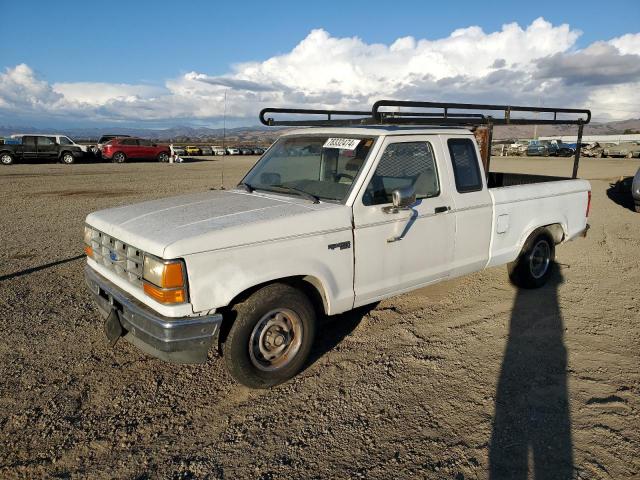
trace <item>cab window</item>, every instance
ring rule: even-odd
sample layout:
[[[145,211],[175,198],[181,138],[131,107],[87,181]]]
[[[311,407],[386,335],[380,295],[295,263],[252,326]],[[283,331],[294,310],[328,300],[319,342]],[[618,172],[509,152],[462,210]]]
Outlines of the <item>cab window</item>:
[[[48,146],[55,145],[55,141],[53,138],[49,137],[38,137],[38,138],[37,142],[39,146]]]
[[[118,142],[122,145],[127,145],[129,146],[138,145],[138,141],[135,139],[122,139]]]
[[[63,145],[71,145],[74,143],[67,137],[60,137],[60,144]]]
[[[365,191],[363,198],[364,205],[376,205],[392,203],[392,191],[407,187],[414,187],[417,199],[433,197],[437,197],[440,193],[440,189],[436,164],[432,147],[429,142],[403,142],[401,143],[393,143],[387,146],[376,169],[375,173]]]
[[[447,141],[452,164],[457,191],[461,193],[465,193],[482,190],[482,180],[475,148],[474,142],[469,139],[457,138],[452,138]]]

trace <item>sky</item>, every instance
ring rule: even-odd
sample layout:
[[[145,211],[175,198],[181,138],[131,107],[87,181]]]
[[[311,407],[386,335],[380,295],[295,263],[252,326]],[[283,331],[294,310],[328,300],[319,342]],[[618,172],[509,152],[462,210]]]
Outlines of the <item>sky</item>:
[[[0,53],[0,125],[68,127],[120,125],[157,128],[184,125],[221,126],[226,104],[227,125],[256,125],[258,111],[265,106],[365,109],[380,98],[592,108],[595,121],[640,118],[640,2],[636,0],[528,2],[500,1],[335,1],[311,2],[118,1],[109,2],[1,0],[0,5],[4,21]]]

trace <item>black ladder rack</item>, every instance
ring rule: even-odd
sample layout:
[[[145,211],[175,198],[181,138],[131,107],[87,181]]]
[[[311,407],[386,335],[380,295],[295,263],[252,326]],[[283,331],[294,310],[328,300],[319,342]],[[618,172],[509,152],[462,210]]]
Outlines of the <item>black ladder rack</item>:
[[[366,126],[385,125],[424,126],[489,127],[489,150],[486,161],[486,167],[488,172],[490,157],[490,148],[493,126],[500,125],[578,125],[577,145],[573,170],[573,178],[577,177],[583,128],[591,119],[591,111],[587,109],[578,109],[547,107],[539,107],[441,102],[381,100],[374,103],[371,111],[327,110],[282,108],[264,108],[259,115],[261,123],[268,126]],[[307,117],[293,120],[288,119],[277,120],[267,114],[280,114],[288,116],[299,115]],[[420,109],[428,109],[428,111],[400,111],[405,108]],[[541,114],[545,114],[553,118],[537,118]],[[309,118],[319,115],[327,116],[323,119]],[[396,108],[397,111],[382,110],[386,108]]]

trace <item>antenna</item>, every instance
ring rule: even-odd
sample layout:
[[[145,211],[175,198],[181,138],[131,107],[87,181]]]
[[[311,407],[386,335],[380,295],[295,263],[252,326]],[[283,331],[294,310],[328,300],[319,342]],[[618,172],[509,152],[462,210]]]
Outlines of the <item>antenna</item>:
[[[223,156],[221,170],[221,182],[220,189],[223,190],[225,189],[224,184],[224,171],[226,152],[225,146],[226,134],[226,106],[227,92],[225,89],[224,95],[224,99],[223,122],[223,136],[222,147],[224,152],[222,156]]]

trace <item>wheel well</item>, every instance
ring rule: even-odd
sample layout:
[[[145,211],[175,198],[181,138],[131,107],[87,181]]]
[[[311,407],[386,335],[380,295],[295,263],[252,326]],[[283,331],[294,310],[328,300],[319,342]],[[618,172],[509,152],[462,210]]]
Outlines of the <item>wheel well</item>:
[[[328,310],[327,300],[321,283],[316,277],[308,276],[292,276],[273,280],[256,285],[245,290],[234,297],[227,306],[219,308],[218,312],[223,314],[223,321],[219,331],[217,343],[218,353],[222,354],[222,345],[225,341],[230,330],[236,318],[236,313],[232,307],[244,301],[255,292],[268,285],[276,283],[284,283],[300,290],[309,298],[318,314],[326,314]]]
[[[565,233],[564,229],[561,224],[555,223],[557,224],[549,224],[541,228],[545,230],[550,234],[553,239],[555,244],[559,244],[563,241],[565,237]]]
[[[61,158],[66,154],[73,154],[70,151],[64,150],[60,152],[59,157]]]

